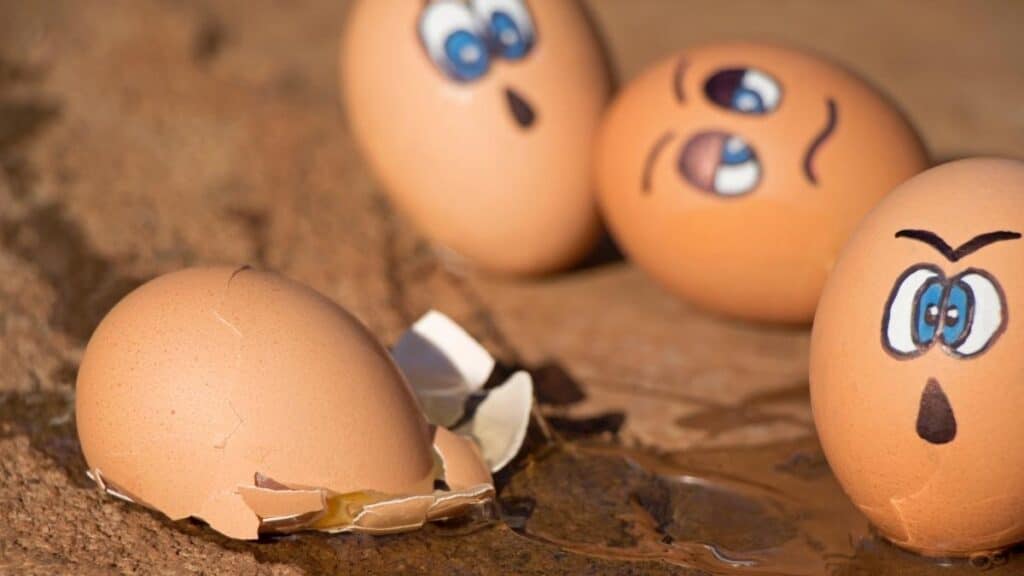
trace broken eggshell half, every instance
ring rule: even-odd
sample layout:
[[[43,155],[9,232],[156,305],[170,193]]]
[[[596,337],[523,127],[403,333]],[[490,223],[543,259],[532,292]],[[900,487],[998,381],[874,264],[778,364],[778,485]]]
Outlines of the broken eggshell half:
[[[93,480],[109,494],[158,510],[172,519],[198,517],[229,537],[254,540],[260,532],[289,532],[310,529],[332,532],[392,533],[416,528],[428,521],[465,514],[493,500],[495,487],[474,441],[427,422],[407,382],[385,350],[357,319],[316,291],[277,275],[244,268],[195,268],[161,276],[130,293],[105,316],[87,345],[78,374],[76,404],[78,436]]]
[[[454,431],[474,439],[492,473],[501,470],[517,455],[525,439],[533,407],[533,381],[528,372],[519,370],[494,388],[484,389],[493,372],[496,362],[483,346],[450,318],[437,311],[430,311],[418,320],[401,338],[392,351],[393,357],[417,396],[428,419],[438,426],[454,427]]]

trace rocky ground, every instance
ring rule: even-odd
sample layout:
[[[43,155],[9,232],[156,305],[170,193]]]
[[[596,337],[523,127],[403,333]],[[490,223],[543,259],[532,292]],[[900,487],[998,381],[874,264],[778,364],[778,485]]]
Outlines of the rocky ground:
[[[765,510],[717,502],[657,474],[667,470],[728,468],[721,454],[757,454],[743,470],[767,470],[765,477],[745,480],[798,486],[801,479],[824,477],[828,494],[837,494],[814,442],[806,391],[807,331],[747,326],[704,315],[667,296],[626,263],[608,255],[579,270],[541,281],[516,282],[447,269],[388,203],[359,160],[338,103],[334,57],[345,2],[322,0],[128,0],[88,3],[71,0],[0,1],[0,573],[295,574],[326,572],[504,574],[704,573],[740,569],[742,563],[708,563],[701,552],[672,542],[727,542],[732,551],[784,544],[803,528],[795,521],[772,524]],[[539,401],[563,443],[532,436],[530,454],[499,479],[502,500],[495,522],[432,526],[416,534],[383,538],[302,536],[257,543],[230,542],[195,522],[171,523],[151,512],[105,498],[88,482],[74,431],[73,396],[78,359],[94,325],[123,294],[158,274],[201,263],[247,263],[276,270],[314,286],[354,312],[388,344],[419,314],[436,307],[459,320],[509,366],[529,367],[537,376]],[[1019,31],[1024,5],[1018,2],[915,1],[889,2],[594,0],[590,3],[621,80],[675,48],[711,39],[754,37],[792,42],[828,53],[872,79],[904,106],[938,160],[988,152],[1024,157],[1024,62]],[[861,564],[829,564],[838,573],[878,574],[904,557],[879,543],[857,551]],[[693,525],[701,510],[719,510],[711,528]],[[766,541],[739,536],[752,524],[766,526]],[[642,447],[632,460],[623,460],[622,449]]]

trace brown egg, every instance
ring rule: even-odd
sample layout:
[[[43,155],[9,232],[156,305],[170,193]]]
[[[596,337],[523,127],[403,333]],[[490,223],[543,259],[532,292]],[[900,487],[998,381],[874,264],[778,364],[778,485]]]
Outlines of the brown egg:
[[[810,374],[814,417],[825,454],[846,492],[887,538],[901,546],[929,555],[956,556],[1001,549],[1024,539],[1024,454],[1018,442],[1024,435],[1024,328],[1020,315],[1024,301],[1024,163],[1009,160],[973,159],[950,163],[925,172],[897,188],[864,221],[843,250],[824,291],[813,329]]]
[[[536,274],[567,267],[587,255],[601,230],[591,184],[591,145],[611,88],[603,53],[582,7],[574,0],[355,0],[347,17],[340,62],[341,88],[354,134],[375,174],[395,202],[428,237],[483,268],[509,274]]]
[[[765,44],[737,43],[709,45],[684,51],[654,66],[629,84],[609,109],[598,140],[596,167],[601,206],[615,238],[633,261],[676,295],[710,310],[746,319],[791,323],[809,322],[835,255],[860,218],[890,189],[926,167],[926,155],[914,131],[893,106],[856,76],[831,62],[799,51]]]
[[[104,318],[87,345],[78,376],[76,405],[78,433],[85,458],[99,483],[177,519],[192,516],[206,520],[214,529],[237,538],[255,538],[261,522],[255,511],[298,507],[308,513],[308,503],[322,501],[324,494],[376,493],[407,496],[432,494],[435,479],[434,432],[425,420],[408,385],[383,348],[355,318],[313,290],[276,275],[247,269],[201,268],[177,272],[153,280],[128,295]],[[471,449],[446,436],[441,442],[442,459],[464,459]],[[488,475],[478,475],[454,483],[489,483]],[[453,469],[472,471],[473,464],[451,461]]]

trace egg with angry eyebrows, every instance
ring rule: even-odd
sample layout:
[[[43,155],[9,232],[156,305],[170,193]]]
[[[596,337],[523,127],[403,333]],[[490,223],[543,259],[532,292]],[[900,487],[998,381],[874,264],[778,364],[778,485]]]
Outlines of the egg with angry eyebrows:
[[[613,234],[630,259],[677,296],[714,312],[750,320],[795,323],[809,322],[834,257],[858,221],[892,187],[927,167],[925,154],[915,132],[894,107],[862,80],[835,64],[808,53],[772,45],[727,42],[688,49],[657,64],[631,82],[610,107],[598,139],[596,167],[601,206]]]
[[[1024,303],[1024,162],[994,159],[973,159],[954,162],[929,170],[898,187],[865,220],[843,250],[824,291],[813,329],[810,372],[813,416],[828,461],[847,494],[888,540],[929,556],[961,556],[1004,549],[1024,539],[1024,418],[1024,326],[1021,315]]]
[[[601,231],[591,184],[591,144],[611,88],[603,53],[582,6],[575,0],[355,0],[347,16],[340,59],[341,89],[351,128],[366,160],[394,203],[430,239],[481,268],[504,274],[539,274],[568,267],[589,253]]]

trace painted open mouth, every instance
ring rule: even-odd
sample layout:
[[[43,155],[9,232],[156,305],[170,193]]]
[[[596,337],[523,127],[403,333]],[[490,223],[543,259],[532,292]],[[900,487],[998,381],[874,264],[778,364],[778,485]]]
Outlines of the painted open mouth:
[[[922,392],[916,426],[916,430],[919,437],[932,444],[940,445],[952,442],[957,433],[957,425],[952,407],[940,384],[934,379],[930,379]]]
[[[507,88],[505,92],[507,103],[512,115],[521,128],[528,129],[533,125],[536,119],[536,114],[533,108],[521,95],[511,88]]]
[[[826,102],[828,117],[825,125],[821,132],[815,137],[807,151],[804,158],[804,171],[809,181],[814,185],[818,185],[818,178],[815,170],[814,159],[817,152],[833,133],[837,125],[838,119],[837,105],[834,100],[830,98]]]

